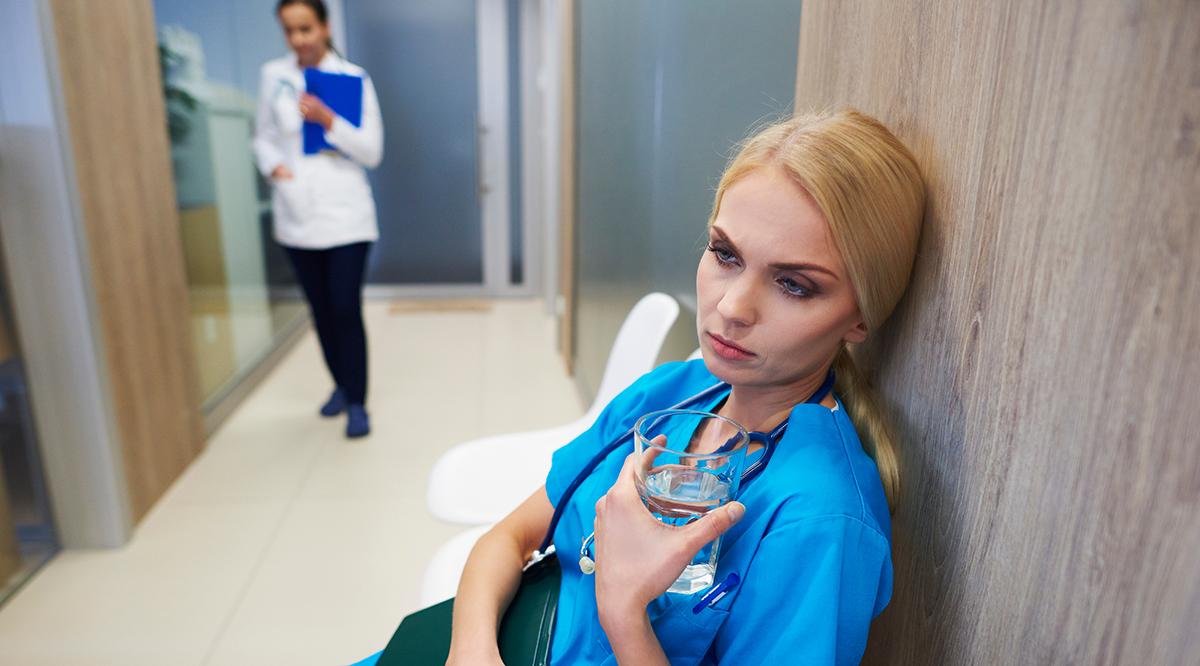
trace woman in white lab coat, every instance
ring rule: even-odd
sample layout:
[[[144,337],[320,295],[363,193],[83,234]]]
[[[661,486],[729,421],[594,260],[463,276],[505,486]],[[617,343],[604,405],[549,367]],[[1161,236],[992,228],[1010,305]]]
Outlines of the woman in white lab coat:
[[[362,314],[362,290],[368,253],[378,234],[375,206],[365,170],[377,166],[382,156],[383,132],[376,92],[365,71],[334,52],[323,0],[280,0],[275,10],[292,53],[263,65],[253,146],[258,168],[273,184],[274,236],[287,252],[309,304],[324,356],[336,388],[319,412],[328,418],[347,412],[346,437],[366,436],[371,431],[365,406],[367,383],[367,346]],[[362,77],[362,113],[358,126],[334,112],[320,98],[305,92],[305,68]],[[305,121],[321,125],[325,141],[333,148],[305,155],[301,130]]]

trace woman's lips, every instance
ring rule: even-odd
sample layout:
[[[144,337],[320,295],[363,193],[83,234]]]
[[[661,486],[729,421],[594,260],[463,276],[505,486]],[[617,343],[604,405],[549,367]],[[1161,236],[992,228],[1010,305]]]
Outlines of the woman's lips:
[[[728,360],[747,360],[757,355],[744,349],[729,341],[721,337],[711,333],[707,333],[711,344],[715,352],[721,357]]]

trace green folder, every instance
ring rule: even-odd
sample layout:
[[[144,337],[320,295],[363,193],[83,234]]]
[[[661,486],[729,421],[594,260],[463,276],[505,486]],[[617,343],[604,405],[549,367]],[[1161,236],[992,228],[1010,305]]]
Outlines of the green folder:
[[[556,556],[552,554],[525,569],[521,583],[500,624],[498,642],[501,656],[506,666],[548,666],[550,647],[554,628],[561,577],[561,570]],[[404,618],[377,662],[377,666],[443,666],[448,656],[451,634],[453,598],[413,613]]]

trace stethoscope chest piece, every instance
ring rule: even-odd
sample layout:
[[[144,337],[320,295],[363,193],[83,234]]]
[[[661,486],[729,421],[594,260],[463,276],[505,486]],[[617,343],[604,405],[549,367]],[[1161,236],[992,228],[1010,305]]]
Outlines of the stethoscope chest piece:
[[[595,561],[590,557],[589,548],[595,537],[594,531],[584,538],[581,545],[579,563],[580,570],[585,575],[590,575],[594,573],[595,569]]]
[[[590,575],[594,573],[595,569],[595,563],[591,558],[585,555],[580,558],[579,565],[581,572],[586,575]]]

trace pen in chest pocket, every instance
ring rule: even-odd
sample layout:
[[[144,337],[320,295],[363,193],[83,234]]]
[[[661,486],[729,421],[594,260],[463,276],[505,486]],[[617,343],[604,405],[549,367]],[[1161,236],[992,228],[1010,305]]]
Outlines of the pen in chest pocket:
[[[730,573],[722,582],[711,589],[708,593],[703,596],[699,602],[693,609],[693,614],[698,614],[702,612],[704,608],[713,606],[737,586],[740,582],[740,577],[735,573]]]

